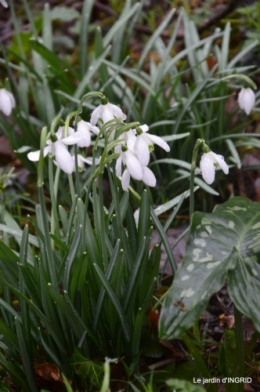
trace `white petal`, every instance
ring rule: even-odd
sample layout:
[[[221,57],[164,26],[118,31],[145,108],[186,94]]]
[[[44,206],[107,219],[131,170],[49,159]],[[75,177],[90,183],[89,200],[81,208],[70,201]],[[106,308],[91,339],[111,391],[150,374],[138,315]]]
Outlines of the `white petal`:
[[[86,132],[90,133],[90,131],[94,133],[94,134],[98,134],[100,130],[97,126],[90,125],[92,124],[83,120],[81,120],[78,124],[77,131],[85,133]]]
[[[134,149],[135,144],[137,140],[135,131],[132,129],[128,130],[130,131],[123,133],[125,134],[120,135],[120,139],[125,138],[127,142],[127,146],[129,149],[133,151]]]
[[[3,6],[7,8],[8,6],[7,2],[5,1],[7,0],[0,0],[0,2]]]
[[[27,154],[28,159],[32,161],[39,161],[40,155],[40,150],[32,152],[31,152]]]
[[[137,137],[136,143],[134,149],[134,150],[138,159],[142,166],[147,166],[149,162],[150,158],[150,152],[146,142],[142,136],[142,135],[138,136]]]
[[[65,126],[60,126],[55,134],[55,136],[59,139],[61,139],[65,137]],[[72,135],[74,133],[74,129],[72,127],[68,127],[67,129],[67,133],[66,137]]]
[[[113,104],[109,103],[106,105],[103,106],[107,106],[107,107],[113,115],[114,117],[118,118],[122,118],[124,121],[126,118],[126,116],[119,107]]]
[[[81,154],[77,154],[77,162],[78,168],[81,172],[84,168],[84,160],[82,155]],[[74,166],[75,164],[75,156],[72,156],[72,157],[74,161]]]
[[[138,159],[137,159],[129,150],[124,153],[125,155],[125,162],[130,173],[133,178],[137,180],[141,180],[143,176],[143,172],[142,167]]]
[[[72,135],[62,139],[62,143],[64,143],[66,145],[71,145],[78,144],[82,139],[82,135],[78,132],[76,132]]]
[[[140,212],[140,208],[138,208],[134,213],[134,219],[137,227],[138,229],[139,218]]]
[[[255,104],[255,95],[252,89],[248,88],[242,88],[238,96],[238,101],[240,108],[245,110],[246,114],[249,115],[251,111]]]
[[[138,127],[141,128],[144,134],[145,133],[149,131],[149,128],[147,124],[145,124]]]
[[[90,133],[85,133],[85,134],[77,144],[80,148],[87,147],[89,147],[91,143],[91,138]]]
[[[122,176],[122,155],[120,155],[116,161],[116,165],[115,168],[117,176],[120,177]]]
[[[149,136],[147,133],[147,135],[151,141],[155,144],[159,145],[162,148],[167,152],[171,151],[170,150],[170,147],[161,137],[154,135],[149,134]]]
[[[156,185],[156,178],[153,172],[147,167],[143,167],[143,176],[142,181],[147,185],[151,187],[155,187]]]
[[[209,184],[209,185],[213,183],[215,178],[215,169],[214,162],[209,154],[210,153],[204,153],[201,158],[200,163],[200,167],[202,175],[203,178],[205,182]]]
[[[89,133],[91,131],[96,134],[100,133],[99,132],[99,128],[95,126],[92,126],[91,123],[87,122],[83,120],[80,120],[77,125],[77,132],[84,133],[82,134]]]
[[[226,163],[223,156],[218,154],[213,153],[217,164],[218,164],[225,174],[228,174],[229,172],[229,167]]]
[[[130,183],[130,173],[128,169],[126,168],[123,173],[121,180],[122,188],[125,191],[127,191],[128,188]]]
[[[57,164],[65,173],[70,174],[73,172],[75,165],[74,159],[73,158],[68,151],[65,146],[62,142],[57,141],[57,142],[54,143],[55,155],[56,160]]]
[[[101,113],[102,105],[100,105],[95,109],[94,110],[91,115],[90,122],[92,126],[95,126],[98,121],[98,120],[101,116]]]
[[[15,105],[15,103],[13,95],[7,90],[3,88],[4,89],[0,89],[0,110],[7,116],[9,116],[10,115],[12,110]]]
[[[31,152],[27,154],[28,159],[32,161],[39,161],[40,155],[40,150],[36,150],[38,151]],[[46,156],[51,150],[51,146],[46,146],[43,151],[43,156],[46,157]]]
[[[80,156],[81,161],[87,163],[89,165],[93,165],[93,158],[86,158],[79,154],[77,155]],[[100,163],[100,159],[99,158],[95,158],[94,164],[97,165]]]
[[[110,109],[106,106],[108,105],[103,105],[103,110],[101,118],[102,118],[104,124],[114,119],[114,116]]]

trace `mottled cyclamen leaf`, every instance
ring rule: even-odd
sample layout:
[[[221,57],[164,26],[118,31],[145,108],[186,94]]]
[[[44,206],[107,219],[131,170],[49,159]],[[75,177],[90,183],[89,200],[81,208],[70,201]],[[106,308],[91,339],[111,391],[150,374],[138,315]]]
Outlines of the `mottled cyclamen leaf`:
[[[255,300],[260,294],[260,285],[259,281],[260,271],[260,205],[242,197],[234,197],[225,203],[216,207],[212,213],[195,212],[192,219],[186,250],[186,254],[181,265],[177,271],[175,278],[162,307],[159,325],[160,339],[171,339],[179,337],[182,332],[192,326],[206,308],[210,295],[219,290],[228,278],[229,282],[229,292],[231,297],[238,309],[254,321],[256,328],[260,330],[260,312]]]

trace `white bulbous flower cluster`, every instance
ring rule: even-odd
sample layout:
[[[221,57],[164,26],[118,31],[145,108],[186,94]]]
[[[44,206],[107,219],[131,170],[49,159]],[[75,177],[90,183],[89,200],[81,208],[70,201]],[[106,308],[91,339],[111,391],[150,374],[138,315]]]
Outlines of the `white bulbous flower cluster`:
[[[91,132],[96,134],[100,131],[97,127],[93,127],[90,123],[81,120],[78,124],[76,133],[72,127],[70,127],[66,130],[64,126],[59,128],[57,132],[50,136],[51,137],[47,141],[43,151],[43,156],[46,157],[49,153],[55,158],[54,163],[64,171],[65,173],[70,174],[75,170],[75,158],[71,155],[66,146],[72,145],[76,145],[81,148],[90,146],[91,142]],[[29,160],[34,161],[39,161],[40,155],[40,150],[28,153],[27,155]],[[78,166],[81,169],[83,169],[83,162],[89,163],[89,159],[85,158],[79,154],[77,158]],[[66,131],[67,135],[64,135]]]
[[[117,145],[115,149],[120,155],[116,163],[116,171],[117,175],[121,180],[123,190],[127,190],[129,186],[131,177],[137,180],[142,180],[147,185],[154,188],[156,184],[156,179],[152,171],[147,166],[150,160],[150,153],[153,149],[154,144],[158,145],[168,152],[170,151],[169,145],[160,137],[148,134],[149,129],[147,125],[142,125],[135,129],[131,129],[120,137],[123,137],[123,141],[121,145]],[[123,166],[124,170],[122,173],[122,167]]]
[[[147,125],[142,125],[134,129],[130,129],[119,136],[118,141],[114,148],[115,153],[119,155],[116,161],[116,174],[121,180],[123,190],[127,190],[130,184],[130,178],[137,180],[142,181],[147,185],[153,187],[156,185],[156,179],[152,171],[147,167],[150,160],[150,153],[154,148],[154,144],[158,145],[168,152],[170,151],[170,147],[161,137],[154,135],[148,134],[149,128]],[[126,118],[126,116],[119,107],[108,102],[100,105],[93,111],[89,122],[82,120],[78,122],[76,131],[71,127],[60,127],[56,133],[51,134],[43,150],[44,157],[50,154],[54,157],[54,163],[66,173],[71,175],[75,170],[75,156],[69,152],[68,146],[76,145],[81,148],[89,147],[91,143],[91,136],[100,134],[100,129],[96,125],[100,119],[102,125],[114,119],[118,119],[123,122]],[[90,165],[93,163],[92,158],[84,158],[81,154],[77,154],[77,167],[83,171],[85,163]],[[34,161],[39,161],[40,155],[40,150],[26,154],[29,160]],[[108,138],[115,135],[115,129]],[[95,164],[99,163],[99,159],[95,159]]]

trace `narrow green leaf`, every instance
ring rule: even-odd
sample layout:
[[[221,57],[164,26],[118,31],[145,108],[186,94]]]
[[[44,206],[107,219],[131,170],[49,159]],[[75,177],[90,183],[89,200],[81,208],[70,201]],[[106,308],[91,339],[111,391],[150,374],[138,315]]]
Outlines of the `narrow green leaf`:
[[[140,244],[144,237],[148,236],[150,225],[150,204],[149,195],[147,191],[148,190],[144,190],[142,194],[140,209],[138,221],[138,244]]]
[[[70,247],[70,250],[66,259],[65,265],[64,282],[64,289],[68,291],[69,286],[69,282],[72,265],[74,261],[77,254],[78,248],[80,241],[82,233],[82,226],[79,226],[76,232],[72,243]]]
[[[138,68],[140,69],[142,66],[148,54],[151,50],[155,42],[163,31],[164,31],[167,26],[172,18],[176,10],[173,7],[166,16],[163,21],[160,25],[155,31],[151,37],[148,41],[144,48],[142,52],[142,54],[138,63]]]
[[[0,351],[0,365],[7,370],[8,373],[10,374],[11,378],[15,384],[16,385],[20,387],[25,392],[31,392],[31,388],[29,387],[27,382],[24,379],[24,374],[19,374],[17,371],[17,370],[14,365],[5,358],[4,353],[3,355]]]
[[[38,392],[38,387],[37,389],[36,381],[34,376],[33,363],[33,359],[27,349],[26,342],[25,342],[20,323],[16,317],[15,322],[15,326],[19,345],[20,349],[20,353],[22,358],[23,365],[26,373],[28,383],[32,392]]]
[[[109,281],[112,275],[114,267],[115,267],[115,263],[118,262],[118,258],[117,260],[120,245],[120,241],[118,238],[118,240],[112,254],[111,259],[108,265],[108,268],[106,273],[106,277],[108,281]],[[104,287],[102,289],[100,292],[97,304],[95,311],[93,326],[94,330],[95,330],[98,323],[100,314],[103,304],[106,292]]]
[[[148,238],[144,237],[142,241],[140,243],[136,257],[136,259],[132,265],[132,269],[129,274],[127,285],[126,287],[124,296],[122,300],[123,308],[125,312],[130,310],[130,309],[129,305],[130,301],[134,301],[137,294],[138,275],[141,269],[143,263],[147,257],[147,254],[145,254],[145,250],[149,239],[149,235]],[[139,279],[139,283],[140,285],[140,281]]]
[[[157,216],[151,207],[151,216],[153,220],[155,227],[159,234],[161,240],[164,245],[172,270],[173,274],[176,271],[177,267],[177,263],[175,259],[171,248],[169,242],[168,238],[165,231],[162,226]]]
[[[105,289],[107,294],[111,300],[114,306],[117,311],[122,328],[122,331],[126,339],[129,343],[130,339],[130,332],[128,324],[125,317],[125,313],[121,306],[121,305],[116,295],[112,289],[109,283],[104,274],[96,263],[95,262],[94,267]]]

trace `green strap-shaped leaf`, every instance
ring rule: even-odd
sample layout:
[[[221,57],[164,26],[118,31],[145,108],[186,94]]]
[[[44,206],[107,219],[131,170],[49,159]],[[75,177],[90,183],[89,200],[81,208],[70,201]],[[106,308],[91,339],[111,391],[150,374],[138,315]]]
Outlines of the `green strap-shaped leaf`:
[[[256,328],[260,329],[260,312],[255,300],[260,294],[260,286],[259,282],[260,270],[260,205],[242,197],[234,197],[222,205],[218,205],[212,213],[205,213],[197,212],[193,215],[186,250],[186,254],[181,265],[177,271],[173,284],[169,290],[162,308],[159,325],[160,338],[165,339],[177,338],[183,331],[192,326],[206,308],[210,295],[220,289],[228,277],[229,281],[229,292],[232,299],[239,310],[250,317],[254,321]]]

